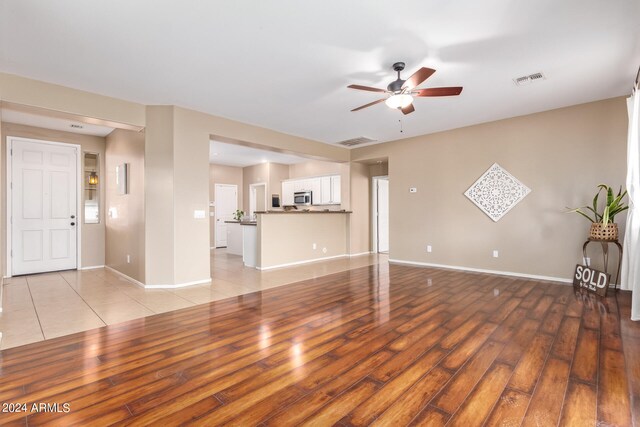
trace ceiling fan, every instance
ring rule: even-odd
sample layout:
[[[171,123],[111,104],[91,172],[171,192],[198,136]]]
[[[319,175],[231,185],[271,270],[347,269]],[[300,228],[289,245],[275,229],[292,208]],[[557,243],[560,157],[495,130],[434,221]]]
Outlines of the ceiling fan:
[[[406,80],[400,79],[400,73],[405,67],[405,63],[401,62],[397,62],[393,64],[393,70],[397,72],[397,79],[389,84],[386,90],[377,88],[359,85],[349,85],[348,88],[367,91],[385,93],[390,96],[361,106],[351,110],[353,112],[384,102],[391,108],[398,109],[405,115],[413,112],[415,109],[412,103],[414,97],[453,96],[459,95],[462,91],[463,87],[449,87],[427,88],[421,89],[417,87],[432,75],[436,71],[433,69],[422,67]]]

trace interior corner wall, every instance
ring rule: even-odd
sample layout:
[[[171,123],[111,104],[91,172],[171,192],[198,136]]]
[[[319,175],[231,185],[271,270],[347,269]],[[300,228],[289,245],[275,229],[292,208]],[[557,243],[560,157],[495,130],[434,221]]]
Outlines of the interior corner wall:
[[[174,190],[174,222],[175,232],[174,236],[175,254],[175,284],[190,284],[210,280],[210,236],[208,212],[209,188],[209,130],[201,125],[200,115],[189,110],[174,107],[174,142],[173,146]],[[203,212],[203,218],[196,218],[196,212]]]
[[[209,194],[209,200],[215,202],[215,184],[225,184],[236,185],[238,189],[238,196],[237,201],[238,205],[238,209],[243,210],[243,168],[215,164],[211,164],[209,168],[210,175]],[[210,217],[210,246],[211,248],[215,247],[215,217]],[[215,212],[215,206],[211,211]]]
[[[256,165],[245,167],[243,169],[243,203],[244,211],[248,214],[250,207],[250,191],[249,189],[251,184],[264,183],[268,185],[269,179],[269,168],[268,163],[261,163]]]
[[[174,108],[169,106],[147,106],[146,112],[145,147],[144,151],[145,161],[144,175],[145,189],[145,285],[171,285],[175,283],[174,264],[174,181],[173,152]]]
[[[18,137],[80,145],[81,149],[80,156],[84,152],[99,153],[101,171],[105,171],[105,138],[74,133],[3,122],[2,127],[2,137],[0,150],[2,154],[2,181],[0,210],[2,211],[2,236],[1,243],[3,254],[6,247],[6,211],[7,191],[5,179],[7,164],[7,160],[5,155],[7,146],[7,137]],[[85,224],[83,211],[78,213],[81,224],[81,267],[105,266],[105,190],[100,187],[100,222],[96,224]],[[3,272],[7,271],[7,262],[6,257],[2,257],[1,263]],[[81,201],[84,202],[84,181],[82,187]],[[83,168],[84,162],[81,156],[81,167]]]
[[[627,111],[625,99],[620,97],[432,134],[352,150],[352,161],[388,157],[390,193],[390,259],[397,260],[568,279],[582,256],[582,245],[588,236],[589,223],[578,215],[565,213],[567,206],[575,207],[590,203],[600,182],[616,187],[625,184],[626,166]],[[496,223],[464,196],[465,192],[495,161],[533,191]],[[615,217],[624,236],[625,214]],[[593,264],[601,263],[602,255],[594,251],[591,257]],[[493,249],[499,251],[499,258],[492,257]],[[432,245],[432,253],[426,253],[425,246]],[[409,193],[409,187],[417,187],[417,193]]]
[[[371,251],[370,234],[370,187],[369,168],[366,164],[354,162],[350,166],[350,180],[349,184],[351,197],[350,202],[350,209],[352,213],[350,216],[350,244],[349,246],[350,254],[359,254]]]
[[[267,210],[272,209],[272,195],[276,194],[280,195],[280,201],[282,205],[282,181],[289,179],[289,169],[290,171],[289,165],[282,164],[276,163],[269,163],[269,181],[267,187]]]
[[[145,188],[144,184],[145,137],[143,132],[115,129],[106,139],[106,168],[102,170],[101,177],[104,183],[107,210],[108,214],[105,218],[106,228],[106,248],[105,265],[118,271],[140,282],[145,284],[145,219],[144,198]],[[129,165],[128,194],[119,194],[116,182],[116,167],[125,163]]]

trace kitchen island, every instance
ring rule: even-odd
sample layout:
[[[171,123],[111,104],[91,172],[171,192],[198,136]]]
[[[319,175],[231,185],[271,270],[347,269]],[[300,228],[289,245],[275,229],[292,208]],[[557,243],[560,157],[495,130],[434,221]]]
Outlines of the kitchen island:
[[[256,268],[264,270],[335,258],[349,256],[349,243],[350,211],[338,210],[324,210],[322,211],[277,211],[255,212],[257,217],[256,242],[257,253]]]

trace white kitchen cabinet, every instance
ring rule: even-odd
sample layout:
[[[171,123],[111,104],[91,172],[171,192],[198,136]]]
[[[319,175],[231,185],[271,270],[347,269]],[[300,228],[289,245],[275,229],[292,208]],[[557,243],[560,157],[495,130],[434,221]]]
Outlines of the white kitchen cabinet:
[[[282,182],[282,205],[294,205],[294,193],[299,192],[312,191],[312,205],[329,205],[341,203],[341,180],[338,174],[333,176],[325,176],[321,177],[287,180]]]
[[[294,185],[295,181],[282,181],[282,205],[285,206],[294,204]]]
[[[312,193],[312,205],[319,205],[323,204],[322,201],[322,191],[321,178],[316,178],[308,179],[309,183],[310,190]]]
[[[331,204],[341,204],[341,179],[340,175],[330,176],[331,190]]]
[[[320,204],[327,205],[332,203],[332,184],[330,176],[320,177],[321,185]]]

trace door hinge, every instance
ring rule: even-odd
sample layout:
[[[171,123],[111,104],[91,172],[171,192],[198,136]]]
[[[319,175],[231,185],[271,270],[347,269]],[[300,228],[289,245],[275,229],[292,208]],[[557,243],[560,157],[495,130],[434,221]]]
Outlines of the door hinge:
[[[11,250],[10,256],[13,257],[13,250]]]
[[[11,157],[13,154],[13,150],[11,147],[10,152]]]

